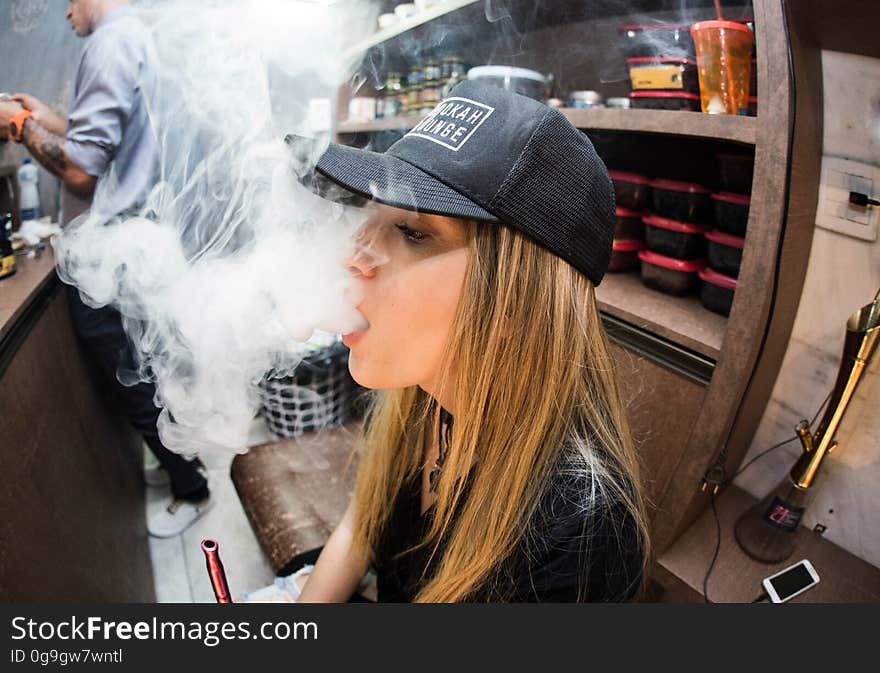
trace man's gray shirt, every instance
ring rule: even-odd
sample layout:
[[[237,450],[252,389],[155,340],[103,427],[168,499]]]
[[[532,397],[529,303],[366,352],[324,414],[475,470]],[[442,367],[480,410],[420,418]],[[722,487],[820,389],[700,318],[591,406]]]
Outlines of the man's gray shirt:
[[[130,6],[124,6],[113,10],[105,16],[86,41],[78,68],[66,135],[66,154],[71,161],[88,173],[100,179],[92,205],[92,212],[105,219],[142,204],[156,178],[157,142],[149,122],[143,98],[143,88],[154,76],[151,36]],[[68,222],[88,206],[64,189],[64,221]]]

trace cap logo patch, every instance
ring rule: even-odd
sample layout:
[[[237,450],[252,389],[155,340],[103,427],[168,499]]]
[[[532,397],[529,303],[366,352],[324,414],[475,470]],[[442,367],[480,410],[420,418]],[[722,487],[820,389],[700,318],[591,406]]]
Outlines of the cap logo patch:
[[[425,118],[418,123],[406,136],[420,137],[438,144],[454,151],[460,150],[474,134],[488,117],[494,112],[495,108],[466,98],[452,97],[444,100]]]

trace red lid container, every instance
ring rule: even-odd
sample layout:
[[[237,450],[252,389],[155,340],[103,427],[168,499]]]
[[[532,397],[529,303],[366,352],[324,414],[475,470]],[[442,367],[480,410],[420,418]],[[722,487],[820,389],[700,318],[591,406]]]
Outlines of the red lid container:
[[[705,268],[705,260],[681,260],[663,255],[647,250],[643,250],[639,252],[639,259],[650,264],[674,271],[687,272],[697,272]]]
[[[608,173],[612,180],[637,184],[642,184],[646,185],[650,184],[651,180],[645,176],[639,174],[609,169]]]
[[[689,24],[664,24],[656,23],[654,24],[632,24],[622,25],[618,27],[618,33],[624,33],[630,31],[657,30],[669,31],[670,30],[689,30]]]
[[[693,223],[686,223],[652,214],[642,218],[643,222],[648,225],[680,233],[697,234],[706,234],[710,229],[704,225]]]
[[[742,206],[750,206],[750,197],[746,195],[738,194],[730,192],[719,192],[711,194],[711,198],[718,201],[722,201]]]
[[[640,211],[645,208],[650,196],[650,179],[643,175],[610,169],[608,173],[612,180],[615,194],[615,202],[621,206],[631,210]]]
[[[607,269],[608,272],[619,272],[632,270],[638,268],[638,259],[637,254],[642,246],[642,240],[626,239],[614,239],[613,242],[611,255]]]
[[[685,192],[700,194],[710,194],[710,190],[700,184],[674,180],[666,179],[656,179],[650,182],[650,186],[655,189],[660,189],[672,191]]]
[[[639,99],[681,99],[691,101],[700,101],[700,96],[694,93],[668,90],[656,91],[646,90],[648,91],[634,91],[630,94],[630,98]]]
[[[613,242],[612,248],[614,252],[634,252],[642,249],[642,240],[626,239],[614,239]]]
[[[695,93],[677,90],[638,90],[629,94],[632,109],[653,109],[697,112],[701,110],[700,96]]]
[[[697,66],[696,60],[691,58],[681,57],[645,56],[647,57],[634,57],[626,58],[625,60],[628,65],[670,64],[689,65]]]
[[[742,250],[744,247],[745,240],[744,238],[720,231],[716,229],[706,233],[705,235],[706,239],[715,243]]]
[[[708,267],[701,269],[698,273],[699,277],[704,281],[721,288],[729,290],[735,290],[737,285],[737,280],[729,276],[720,273]]]
[[[728,192],[719,192],[710,195],[714,202],[715,216],[717,228],[723,231],[740,237],[745,235],[748,222],[750,206],[750,196]],[[728,171],[727,178],[731,179],[740,180],[745,184],[745,180],[750,177],[750,174],[737,175],[737,171]]]

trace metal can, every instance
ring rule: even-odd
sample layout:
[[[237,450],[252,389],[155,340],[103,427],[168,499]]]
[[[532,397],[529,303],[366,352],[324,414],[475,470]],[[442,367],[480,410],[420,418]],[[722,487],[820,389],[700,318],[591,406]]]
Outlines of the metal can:
[[[435,82],[424,86],[421,90],[419,96],[419,100],[421,104],[435,105],[440,99],[440,89]]]
[[[420,87],[424,81],[424,71],[423,67],[417,66],[411,66],[407,80],[408,87]]]
[[[434,83],[441,78],[441,70],[440,63],[434,59],[426,63],[424,70],[424,81],[425,85]]]
[[[406,113],[410,115],[415,115],[419,114],[420,108],[420,102],[419,98],[422,87],[420,86],[410,86],[407,91]]]

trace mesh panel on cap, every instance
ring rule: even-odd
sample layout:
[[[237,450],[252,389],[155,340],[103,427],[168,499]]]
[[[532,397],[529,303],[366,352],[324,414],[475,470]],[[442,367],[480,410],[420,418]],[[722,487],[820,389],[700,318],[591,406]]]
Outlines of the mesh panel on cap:
[[[614,223],[614,200],[613,187],[604,165],[587,137],[572,126],[562,114],[552,109],[541,121],[510,174],[493,199],[490,208],[500,219],[527,235],[586,275],[596,286],[600,283],[611,257]]]

